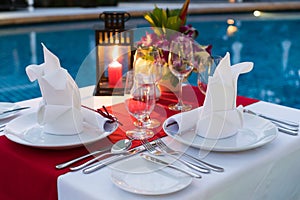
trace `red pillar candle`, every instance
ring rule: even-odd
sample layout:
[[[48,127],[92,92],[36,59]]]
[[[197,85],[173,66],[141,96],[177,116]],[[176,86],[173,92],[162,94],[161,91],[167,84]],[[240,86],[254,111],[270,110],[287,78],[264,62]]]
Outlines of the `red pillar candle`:
[[[122,87],[122,63],[121,65],[118,61],[114,60],[108,66],[108,74],[109,86],[114,87]]]

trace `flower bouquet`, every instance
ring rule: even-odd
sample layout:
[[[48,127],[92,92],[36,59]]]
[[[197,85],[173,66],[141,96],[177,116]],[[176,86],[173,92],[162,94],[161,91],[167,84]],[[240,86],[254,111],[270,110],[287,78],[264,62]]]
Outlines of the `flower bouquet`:
[[[187,39],[195,39],[198,35],[198,31],[194,28],[190,24],[186,25],[187,13],[190,0],[186,0],[181,9],[164,9],[156,7],[150,12],[145,14],[144,17],[149,23],[153,31],[153,33],[146,32],[146,35],[142,37],[140,41],[137,42],[137,47],[153,47],[157,48],[161,50],[161,54],[164,62],[162,72],[163,75],[161,79],[160,84],[172,91],[176,90],[178,84],[178,80],[170,71],[167,64],[170,42],[180,36],[185,35]],[[201,57],[208,57],[211,53],[211,45],[205,46],[200,45],[196,42],[193,42],[194,46],[195,55]]]

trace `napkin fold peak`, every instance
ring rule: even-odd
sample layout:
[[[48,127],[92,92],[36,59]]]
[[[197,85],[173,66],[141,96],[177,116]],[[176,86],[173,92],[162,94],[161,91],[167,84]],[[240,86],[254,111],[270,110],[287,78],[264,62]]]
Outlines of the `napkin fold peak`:
[[[43,43],[41,43],[41,44],[43,48],[44,58],[44,62],[47,63],[47,68],[43,69],[45,70],[45,74],[48,74],[56,70],[61,69],[60,61],[59,60],[57,56],[55,55],[50,51],[49,51]]]
[[[33,81],[38,80],[39,85],[42,95],[42,99],[37,112],[38,123],[44,126],[44,131],[48,133],[60,135],[71,135],[80,133],[83,129],[83,117],[81,111],[81,99],[78,86],[68,72],[60,66],[60,62],[57,56],[47,49],[45,45],[42,44],[44,55],[44,63],[37,65],[33,64],[26,67],[26,72],[30,80]]]

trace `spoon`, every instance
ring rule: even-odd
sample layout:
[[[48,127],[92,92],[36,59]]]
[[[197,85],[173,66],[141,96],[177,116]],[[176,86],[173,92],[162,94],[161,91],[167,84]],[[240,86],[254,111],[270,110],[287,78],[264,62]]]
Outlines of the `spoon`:
[[[126,139],[122,139],[124,140],[120,140],[113,145],[111,149],[112,154],[113,153],[117,153],[119,152],[123,153],[126,149],[127,150],[131,147],[132,143],[132,140]]]
[[[74,167],[70,167],[71,172],[72,171],[76,171],[82,169],[87,166],[99,160],[100,158],[111,155],[121,154],[125,152],[130,148],[132,144],[132,140],[126,139],[124,139],[117,142],[112,146],[111,151],[112,152],[105,153],[98,156],[80,165]]]
[[[128,148],[131,146],[131,139],[130,141],[127,139],[123,139],[125,140],[120,140],[116,143],[110,148],[110,147],[103,148],[92,152],[88,154],[82,156],[66,162],[56,165],[56,169],[62,169],[67,167],[77,162],[90,156],[92,156],[100,153],[105,152],[111,149],[111,152],[115,152],[114,153],[121,149]],[[129,147],[126,146],[128,145]]]

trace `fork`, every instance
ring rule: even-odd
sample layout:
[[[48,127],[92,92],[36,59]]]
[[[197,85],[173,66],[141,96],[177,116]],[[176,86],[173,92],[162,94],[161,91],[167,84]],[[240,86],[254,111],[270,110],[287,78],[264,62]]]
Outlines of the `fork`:
[[[161,151],[156,149],[155,147],[148,142],[149,141],[145,139],[141,141],[146,150],[151,154],[159,156],[162,155],[168,156],[174,158],[178,161],[190,168],[200,172],[203,173],[210,173],[210,170],[207,168],[202,167],[194,164],[187,161],[178,159],[177,157],[167,153]]]
[[[258,116],[266,119],[271,121],[274,125],[275,124],[278,130],[279,131],[290,135],[294,135],[294,136],[298,135],[299,129],[299,123],[294,122],[280,119],[275,119],[268,116],[263,115],[247,109],[244,109],[243,112]]]
[[[88,161],[80,165],[68,168],[72,171],[75,171],[80,170],[88,166],[93,163],[97,162],[98,161],[106,156],[124,155],[128,152],[117,153],[109,152],[107,152],[95,157]]]
[[[158,147],[164,152],[171,154],[177,154],[185,156],[197,162],[205,167],[206,167],[214,171],[218,172],[222,172],[225,170],[222,167],[216,166],[201,160],[184,152],[178,151],[176,151],[170,148],[159,138],[155,141],[155,142]]]

